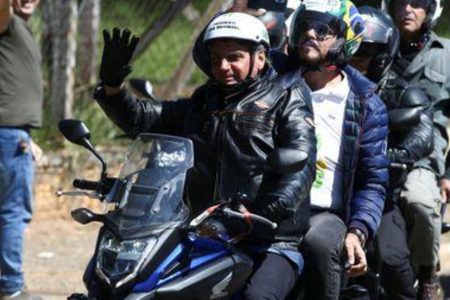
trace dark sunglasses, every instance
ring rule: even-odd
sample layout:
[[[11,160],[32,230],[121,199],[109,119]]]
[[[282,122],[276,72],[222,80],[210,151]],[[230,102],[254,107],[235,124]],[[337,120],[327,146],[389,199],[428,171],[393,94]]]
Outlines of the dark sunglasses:
[[[299,22],[297,26],[299,33],[305,33],[310,30],[314,30],[318,39],[324,39],[328,36],[336,36],[338,31],[336,27],[327,23],[315,20],[307,20],[307,19]]]

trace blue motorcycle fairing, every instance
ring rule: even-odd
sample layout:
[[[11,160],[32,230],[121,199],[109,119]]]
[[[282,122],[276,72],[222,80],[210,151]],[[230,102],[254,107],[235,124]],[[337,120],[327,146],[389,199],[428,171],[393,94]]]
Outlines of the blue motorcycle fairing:
[[[147,280],[137,283],[133,288],[133,293],[149,292],[173,280],[182,276],[186,273],[197,269],[207,264],[226,256],[230,252],[223,243],[210,239],[200,237],[193,235],[189,235],[188,240],[188,244],[192,244],[193,248],[189,245],[183,244],[178,245],[172,252],[150,276]],[[188,254],[191,259],[189,265],[183,269],[165,278],[161,279],[165,269],[182,256],[186,250],[192,252]]]

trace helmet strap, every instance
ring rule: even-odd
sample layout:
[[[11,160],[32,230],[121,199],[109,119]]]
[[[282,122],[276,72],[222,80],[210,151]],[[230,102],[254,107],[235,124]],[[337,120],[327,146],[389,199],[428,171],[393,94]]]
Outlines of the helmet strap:
[[[244,81],[251,79],[251,76],[255,62],[255,57],[257,52],[258,46],[256,45],[252,45],[249,53],[250,55],[250,59],[249,70],[247,75]]]
[[[252,78],[251,74],[255,63],[255,57],[257,52],[259,48],[259,45],[252,45],[249,53],[250,55],[250,61],[248,73],[245,79],[231,86],[225,86],[221,84],[219,84],[219,85],[226,96],[232,96],[240,93],[245,91],[246,90],[254,83],[259,80],[259,74],[257,74],[255,78]]]
[[[345,38],[338,38],[335,42],[331,47],[328,53],[327,58],[329,65],[339,65],[345,63],[343,58],[344,56],[343,54],[345,42]]]

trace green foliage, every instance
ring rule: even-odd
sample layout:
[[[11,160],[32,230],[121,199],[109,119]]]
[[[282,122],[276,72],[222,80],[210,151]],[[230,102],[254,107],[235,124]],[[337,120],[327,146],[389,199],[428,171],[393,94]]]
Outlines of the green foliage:
[[[171,78],[173,71],[177,66],[180,59],[184,54],[189,45],[191,39],[191,35],[194,29],[194,25],[187,20],[183,16],[179,16],[169,25],[162,35],[159,36],[149,47],[142,56],[141,56],[133,63],[134,67],[133,76],[147,78],[156,84],[162,84]]]
[[[192,38],[192,34],[197,24],[188,20],[181,14],[174,18],[174,19],[146,50],[133,64],[134,69],[132,76],[149,79],[156,85],[163,84],[169,80],[178,64],[180,59],[184,54]],[[154,21],[160,17],[162,12],[167,8],[170,3],[169,1],[158,1],[156,5],[154,0],[145,2],[136,0],[126,2],[114,1],[102,1],[102,21],[101,28],[107,28],[111,30],[114,27],[127,28],[137,35],[141,35]],[[191,3],[195,9],[201,12],[205,11],[210,2],[207,0],[196,0]],[[203,82],[203,78],[198,72],[192,82]],[[100,48],[103,43],[100,40]]]
[[[443,37],[449,38],[450,40],[450,5],[449,1],[445,1],[447,2],[444,2],[444,9],[442,15],[437,24],[436,29],[437,34]]]
[[[123,137],[124,133],[108,118],[100,108],[96,101],[92,99],[91,92],[87,91],[82,95],[81,95],[74,105],[74,117],[83,121],[91,131],[92,140],[94,144],[100,144],[104,145],[120,143],[119,137]],[[123,138],[122,141],[126,141]]]
[[[140,77],[149,79],[156,85],[165,83],[170,78],[189,45],[197,20],[189,21],[182,14],[178,14],[157,38],[133,64],[134,68],[132,77]],[[159,19],[172,1],[148,0],[129,0],[125,1],[107,0],[101,0],[101,22],[99,30],[107,29],[111,30],[115,27],[127,28],[137,35],[141,35],[148,30],[155,21]],[[128,139],[120,139],[125,134],[109,120],[91,97],[91,90],[75,93],[75,102],[73,110],[75,118],[83,120],[91,130],[93,142],[97,144],[122,143],[128,143]],[[50,114],[48,83],[45,83],[45,107],[43,119],[43,128],[33,131],[33,137],[45,150],[62,147],[64,141],[55,124],[51,121]],[[38,10],[36,14],[31,20],[31,27],[40,43],[43,25],[41,11]],[[201,13],[206,9],[210,2],[209,0],[191,0],[193,7]],[[198,85],[205,81],[205,77],[197,69],[190,83]],[[100,32],[98,43],[99,48],[97,61],[100,62],[101,50],[103,46],[103,38]],[[44,78],[49,78],[48,74],[49,70],[44,66]]]
[[[40,129],[32,131],[32,136],[35,141],[39,146],[45,150],[60,148],[63,143],[63,139],[62,135],[58,132],[57,124],[52,123],[50,116],[50,109],[44,109],[43,118],[43,125]]]
[[[194,70],[190,79],[188,82],[188,85],[193,86],[198,86],[206,82],[208,78],[207,77],[197,66]]]

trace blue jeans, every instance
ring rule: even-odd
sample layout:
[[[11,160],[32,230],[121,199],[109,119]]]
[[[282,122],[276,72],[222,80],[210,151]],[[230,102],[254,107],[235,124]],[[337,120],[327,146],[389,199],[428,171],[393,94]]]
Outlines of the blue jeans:
[[[21,129],[5,128],[0,128],[0,294],[8,294],[22,289],[24,282],[22,268],[22,261],[24,230],[27,224],[31,220],[32,210],[32,188],[34,172],[32,157],[30,149],[30,145],[31,139],[29,133]]]

